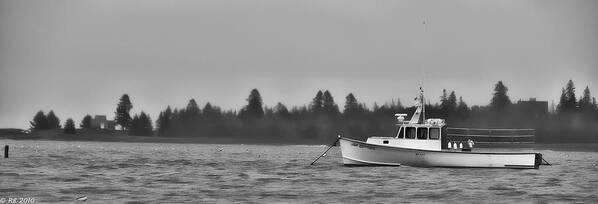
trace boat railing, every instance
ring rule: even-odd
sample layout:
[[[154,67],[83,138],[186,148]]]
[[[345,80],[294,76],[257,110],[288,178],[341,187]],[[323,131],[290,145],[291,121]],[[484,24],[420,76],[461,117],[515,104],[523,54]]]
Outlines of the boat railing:
[[[470,128],[447,128],[447,137],[449,141],[454,142],[464,142],[471,139],[476,143],[481,144],[531,144],[535,143],[535,129],[492,129]]]

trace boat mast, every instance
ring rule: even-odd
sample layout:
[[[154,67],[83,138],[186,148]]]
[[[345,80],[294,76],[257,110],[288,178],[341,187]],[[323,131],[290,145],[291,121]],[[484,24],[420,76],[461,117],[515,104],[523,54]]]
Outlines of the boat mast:
[[[422,87],[420,85],[420,90],[421,94],[420,96],[422,108],[422,119],[423,117],[422,123],[425,123],[426,117],[425,111],[425,107],[424,92]]]
[[[425,107],[424,100],[423,89],[424,88],[420,87],[420,95],[417,97],[413,99],[416,100],[416,106],[417,108],[414,113],[409,122],[409,124],[421,124],[425,123]],[[420,121],[420,116],[421,118],[423,113],[423,118],[422,123],[418,122]]]

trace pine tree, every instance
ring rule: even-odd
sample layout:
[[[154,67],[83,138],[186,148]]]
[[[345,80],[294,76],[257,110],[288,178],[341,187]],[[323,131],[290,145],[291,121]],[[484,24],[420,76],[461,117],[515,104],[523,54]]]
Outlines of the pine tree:
[[[567,101],[566,97],[565,90],[566,89],[562,88],[561,93],[559,100],[559,104],[557,105],[557,109],[559,113],[565,112],[566,108],[567,110],[566,105]]]
[[[153,130],[152,121],[149,115],[148,115],[142,111],[139,117],[139,118],[141,122],[142,132],[141,132],[143,136],[152,136],[153,134]]]
[[[400,99],[401,98],[397,98],[396,103],[393,99],[392,105],[390,107],[392,111],[393,109],[393,113],[396,113],[401,112],[405,109],[404,108]]]
[[[195,99],[190,99],[186,107],[186,108],[179,110],[179,118],[178,122],[182,129],[182,133],[187,134],[184,136],[196,136],[199,132],[199,128],[201,117],[201,110],[198,105]]]
[[[47,117],[44,113],[44,112],[40,110],[40,111],[37,112],[32,121],[30,121],[31,129],[38,130],[48,129],[49,127],[47,119]]]
[[[142,111],[139,115],[136,114],[130,122],[130,126],[128,130],[128,134],[130,135],[137,136],[152,136],[153,134],[153,128],[151,120],[151,118]]]
[[[464,119],[468,117],[469,115],[469,108],[465,102],[463,101],[462,97],[459,97],[459,101],[456,110],[456,114],[459,119]]]
[[[359,104],[357,100],[352,93],[350,93],[345,97],[346,101],[344,106],[344,110],[343,112],[346,117],[354,117],[361,112],[362,112],[362,108],[360,104]]]
[[[275,107],[274,107],[273,111],[275,116],[279,118],[287,119],[290,118],[290,114],[286,106],[280,102],[279,101]]]
[[[88,129],[91,128],[91,123],[92,117],[91,115],[88,115],[84,116],[84,117],[81,122],[80,127],[84,129]]]
[[[495,111],[503,111],[507,109],[511,104],[512,103],[510,99],[507,94],[508,90],[508,88],[504,85],[502,81],[498,81],[498,82],[495,86],[493,97],[490,104],[490,108],[494,110]]]
[[[576,110],[577,102],[575,94],[575,88],[574,84],[572,80],[569,80],[566,85],[566,87],[562,89],[562,91],[558,106],[559,113],[568,112],[573,112]]]
[[[206,119],[211,121],[218,120],[220,119],[222,114],[220,108],[216,106],[211,105],[211,103],[207,102],[203,109],[203,114]]]
[[[47,118],[48,129],[56,129],[61,127],[60,123],[60,119],[54,114],[53,110],[52,110],[48,113]]]
[[[131,118],[129,113],[133,106],[127,94],[123,94],[119,101],[118,105],[117,103],[117,108],[115,113],[116,117],[115,119],[117,124],[121,126],[121,130],[125,130],[130,126]]]
[[[247,99],[248,104],[244,107],[243,112],[243,118],[248,119],[256,119],[263,118],[264,114],[264,112],[262,100],[261,96],[258,90],[257,89],[253,89]]]
[[[449,96],[447,101],[448,111],[449,115],[453,114],[456,111],[457,107],[457,100],[456,95],[454,91],[451,91],[450,95]]]
[[[187,105],[185,109],[185,113],[189,115],[190,116],[197,116],[201,114],[201,110],[198,105],[196,101],[194,99],[190,99],[190,100]]]
[[[448,90],[444,89],[442,90],[442,94],[440,97],[440,116],[443,118],[447,118],[449,114],[449,105],[447,91]]]
[[[163,110],[159,115],[158,120],[157,118],[156,125],[158,130],[158,134],[161,136],[165,136],[169,134],[171,130],[173,121],[173,114],[171,109],[169,105],[164,112]]]
[[[158,117],[156,121],[156,126],[158,134],[158,135],[162,136],[166,135],[164,133],[166,129],[165,130],[163,122],[165,121],[164,115],[164,111],[161,111],[158,116]]]
[[[65,123],[64,128],[64,133],[71,134],[75,134],[76,132],[75,125],[74,121],[70,118],[68,118]]]
[[[448,100],[447,90],[445,89],[443,89],[442,92],[442,94],[440,98],[441,98],[440,100],[441,106],[447,106]]]
[[[580,99],[578,103],[580,110],[584,112],[588,112],[592,110],[592,98],[590,94],[590,91],[588,86],[586,86],[583,92],[583,96]]]
[[[141,126],[140,124],[139,115],[135,114],[129,123],[129,126],[127,130],[128,134],[129,135],[138,136],[140,133]]]
[[[322,112],[330,116],[336,116],[340,114],[337,104],[335,103],[333,98],[331,94],[327,89],[323,94],[322,101]]]
[[[313,99],[310,105],[310,111],[313,113],[321,113],[323,108],[323,94],[321,90],[319,90],[316,95]]]
[[[595,115],[598,120],[598,105],[596,101],[596,98],[594,97],[592,97],[592,108]]]

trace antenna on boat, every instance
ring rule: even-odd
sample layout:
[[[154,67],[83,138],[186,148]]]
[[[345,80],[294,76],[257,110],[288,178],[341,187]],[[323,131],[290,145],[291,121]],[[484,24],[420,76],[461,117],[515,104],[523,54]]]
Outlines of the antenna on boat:
[[[423,89],[426,78],[426,74],[425,69],[421,68],[421,73],[422,75],[421,84],[419,88],[420,90],[420,97],[422,109],[422,123],[425,123],[426,119],[426,103],[424,97],[424,91]],[[426,37],[425,34],[428,30],[428,16],[425,16],[422,22],[423,25],[424,35],[422,36]]]
[[[424,93],[422,86],[420,86],[420,91],[421,96],[420,96],[422,108],[422,118],[423,118],[422,122],[425,122],[426,118],[425,110],[425,106]]]

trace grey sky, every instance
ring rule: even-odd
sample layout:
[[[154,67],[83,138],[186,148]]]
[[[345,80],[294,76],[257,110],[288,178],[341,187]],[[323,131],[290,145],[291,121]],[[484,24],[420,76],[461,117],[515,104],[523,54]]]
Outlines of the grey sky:
[[[455,90],[469,105],[488,104],[494,83],[502,79],[510,89],[511,100],[533,97],[557,102],[561,88],[569,78],[576,83],[578,96],[587,84],[596,95],[598,74],[598,1],[560,0],[428,1],[253,0],[175,1],[85,0],[57,1],[0,0],[0,126],[25,128],[36,111],[54,109],[63,122],[69,117],[79,122],[84,114],[105,114],[112,117],[119,96],[126,92],[131,95],[135,114],[144,109],[154,120],[159,111],[168,105],[183,107],[191,97],[203,105],[207,100],[226,109],[242,107],[251,88],[259,88],[266,104],[271,106],[280,101],[290,106],[307,104],[319,89],[330,89],[338,103],[343,104],[346,93],[353,92],[359,100],[370,104],[390,101],[394,97],[400,97],[408,106],[422,82],[432,103],[436,102],[442,89]]]

